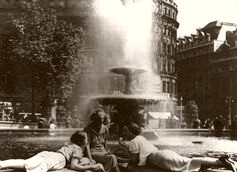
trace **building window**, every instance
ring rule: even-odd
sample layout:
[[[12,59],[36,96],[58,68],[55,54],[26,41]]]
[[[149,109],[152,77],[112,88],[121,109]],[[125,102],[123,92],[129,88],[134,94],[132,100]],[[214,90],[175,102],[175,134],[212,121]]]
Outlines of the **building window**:
[[[173,62],[172,67],[173,65],[172,70],[173,68],[172,73],[175,73],[175,64]]]
[[[167,72],[167,64],[165,63],[167,63],[165,59],[163,59],[162,67],[163,65],[162,69],[163,67],[163,72]]]
[[[166,35],[167,31],[167,26],[164,26],[164,35]]]
[[[176,92],[176,83],[174,81],[172,84],[172,92],[175,96]]]
[[[169,8],[168,13],[169,18],[171,15],[171,10]]]
[[[163,43],[163,51],[165,55],[167,50],[166,49],[166,45],[167,47],[166,43]]]
[[[50,7],[54,7],[54,0],[50,0]]]
[[[164,11],[165,16],[167,13],[167,8],[165,6]]]
[[[177,13],[173,12],[173,19],[177,20],[176,19],[176,14]]]
[[[170,74],[171,70],[171,66],[169,60],[168,62],[168,71]]]
[[[166,81],[162,81],[162,87],[163,93],[166,93]]]
[[[169,56],[171,53],[171,45],[169,45],[167,46],[168,54]]]
[[[170,93],[170,83],[171,82],[167,81],[167,93]]]
[[[59,2],[59,6],[62,7],[64,7],[64,0],[60,0]]]

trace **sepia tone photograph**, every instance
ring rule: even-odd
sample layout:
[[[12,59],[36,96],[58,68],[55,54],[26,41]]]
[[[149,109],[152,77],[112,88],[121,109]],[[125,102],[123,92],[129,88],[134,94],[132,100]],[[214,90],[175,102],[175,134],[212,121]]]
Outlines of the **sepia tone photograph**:
[[[0,0],[0,166],[0,172],[118,172],[237,172],[237,25],[236,0],[95,0]]]

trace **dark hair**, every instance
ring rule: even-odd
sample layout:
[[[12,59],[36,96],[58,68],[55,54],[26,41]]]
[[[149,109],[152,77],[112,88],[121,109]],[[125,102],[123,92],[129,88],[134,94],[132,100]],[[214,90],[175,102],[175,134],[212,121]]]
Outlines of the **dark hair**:
[[[102,115],[103,115],[104,118],[104,112],[102,110],[98,109],[96,110],[92,113],[90,117],[90,121],[94,122],[100,120]]]
[[[85,140],[87,136],[86,132],[80,131],[76,131],[73,135],[72,133],[71,139],[70,139],[72,143],[76,144],[77,145],[83,145],[85,142]]]
[[[139,127],[136,123],[132,123],[128,125],[128,128],[131,133],[135,135],[139,135],[141,132],[141,127]]]

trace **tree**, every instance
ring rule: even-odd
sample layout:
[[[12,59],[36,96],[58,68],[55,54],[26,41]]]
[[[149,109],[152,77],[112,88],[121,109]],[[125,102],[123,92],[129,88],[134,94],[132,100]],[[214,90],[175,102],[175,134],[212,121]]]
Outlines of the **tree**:
[[[189,125],[191,124],[194,117],[198,117],[198,114],[199,110],[197,105],[195,101],[194,100],[190,100],[192,101],[189,101],[185,107],[185,119],[188,125]]]
[[[84,37],[85,33],[82,27],[76,26],[69,22],[58,17],[56,11],[51,8],[45,9],[41,7],[34,1],[30,3],[22,2],[21,15],[12,15],[10,23],[10,34],[8,50],[8,60],[13,64],[17,64],[18,68],[17,73],[22,72],[25,74],[31,84],[32,92],[32,113],[34,113],[35,89],[39,89],[44,90],[45,96],[54,95],[66,98],[71,95],[75,84],[79,75],[84,69],[86,65],[85,46],[85,41]]]

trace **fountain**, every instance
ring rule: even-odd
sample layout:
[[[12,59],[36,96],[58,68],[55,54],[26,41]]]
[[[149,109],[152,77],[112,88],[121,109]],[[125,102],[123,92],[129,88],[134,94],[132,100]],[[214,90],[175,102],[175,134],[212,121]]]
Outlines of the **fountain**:
[[[105,106],[109,106],[111,110],[111,108],[116,108],[117,114],[118,115],[115,119],[111,119],[120,126],[126,125],[131,122],[138,121],[139,119],[138,115],[139,109],[141,106],[146,107],[153,104],[159,104],[159,102],[163,100],[167,100],[167,97],[156,95],[155,93],[151,94],[146,94],[146,92],[140,88],[139,87],[139,83],[138,85],[137,81],[140,75],[144,73],[148,71],[147,70],[140,68],[124,66],[125,67],[115,67],[110,69],[110,71],[114,73],[123,75],[124,77],[125,82],[124,87],[124,91],[123,93],[119,92],[118,94],[102,95],[93,96],[91,97],[91,101],[96,101],[100,103],[98,104]]]
[[[153,30],[153,4],[152,0],[123,1],[117,0],[98,0],[95,6],[96,12],[95,20],[99,22],[92,25],[92,29],[93,33],[96,32],[96,41],[101,43],[99,44],[93,44],[93,49],[97,52],[96,54],[94,63],[97,64],[94,70],[96,75],[100,74],[102,70],[106,74],[104,75],[110,76],[110,80],[117,80],[113,78],[119,77],[121,80],[114,84],[120,85],[113,90],[101,92],[101,89],[90,97],[90,104],[96,104],[95,101],[100,105],[104,106],[109,114],[115,107],[119,117],[114,121],[121,125],[125,125],[137,118],[137,114],[141,106],[145,108],[146,111],[167,112],[175,113],[175,106],[176,102],[175,98],[171,98],[168,93],[162,93],[161,86],[161,79],[159,73],[159,69],[154,69],[155,62],[152,51],[153,46],[152,41],[160,41],[158,40],[152,40]],[[101,79],[105,86],[109,80]],[[97,85],[95,84],[101,81],[96,81],[91,85]],[[107,88],[111,88],[112,86],[108,84]],[[99,65],[103,63],[103,67]]]

